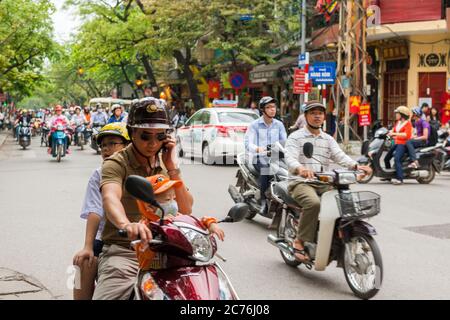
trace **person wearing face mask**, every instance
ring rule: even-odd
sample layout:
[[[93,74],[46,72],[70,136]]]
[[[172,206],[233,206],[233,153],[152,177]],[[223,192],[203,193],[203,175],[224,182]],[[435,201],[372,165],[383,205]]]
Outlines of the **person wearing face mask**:
[[[93,297],[94,300],[117,299],[128,299],[133,289],[136,274],[139,267],[135,252],[130,247],[130,242],[139,238],[145,243],[152,239],[151,231],[145,224],[139,223],[141,216],[135,199],[124,188],[126,179],[131,175],[138,175],[144,177],[158,174],[162,174],[173,180],[181,180],[181,173],[176,160],[176,141],[169,134],[171,129],[164,103],[158,99],[152,97],[148,97],[133,102],[128,118],[127,127],[132,143],[124,149],[105,160],[102,166],[102,174],[100,186],[106,219],[105,225],[102,235],[103,249],[99,259],[98,280]],[[192,196],[184,184],[175,189],[178,212],[182,214],[191,214],[193,201]],[[120,229],[127,230],[128,239],[120,237],[118,233]]]
[[[176,189],[183,186],[183,182],[180,180],[171,180],[163,175],[159,174],[145,178],[151,183],[153,191],[154,191],[155,199],[164,210],[164,219],[171,221],[176,216],[181,214],[178,211],[178,205],[176,200]],[[136,200],[140,212],[142,216],[140,223],[147,225],[150,222],[157,221],[162,217],[162,213],[161,209],[154,207],[149,204],[139,200]],[[154,253],[149,249],[147,244],[140,243],[134,248],[139,262],[139,268],[145,270],[149,267],[154,257]],[[215,218],[205,216],[201,220],[204,229],[215,235],[222,241],[224,240],[224,232],[219,226]]]
[[[260,215],[267,215],[268,206],[266,200],[265,192],[268,189],[271,176],[269,172],[269,160],[266,147],[279,141],[283,146],[287,138],[286,130],[282,122],[274,118],[277,112],[276,100],[269,96],[265,96],[259,101],[259,106],[262,116],[251,123],[244,137],[245,150],[249,155],[250,159],[259,173],[259,182],[261,198],[261,206]]]

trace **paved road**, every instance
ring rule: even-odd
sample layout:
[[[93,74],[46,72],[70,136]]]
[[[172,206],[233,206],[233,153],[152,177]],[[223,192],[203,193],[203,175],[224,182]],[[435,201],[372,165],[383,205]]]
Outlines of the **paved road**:
[[[74,252],[82,247],[85,223],[78,217],[85,187],[90,174],[100,163],[100,157],[90,150],[81,151],[74,148],[74,153],[57,164],[34,140],[31,149],[23,151],[9,138],[0,150],[0,242],[1,246],[0,267],[15,271],[34,277],[57,298],[71,299],[71,292],[67,287],[68,271]],[[450,277],[448,270],[450,259],[450,174],[439,175],[431,185],[424,186],[414,182],[408,182],[402,186],[392,186],[375,180],[367,186],[355,185],[354,189],[369,189],[382,195],[382,213],[371,221],[380,234],[376,237],[382,252],[385,273],[382,289],[375,299],[450,299]],[[284,264],[277,250],[266,242],[269,220],[257,217],[254,221],[247,221],[223,226],[226,232],[226,241],[219,244],[220,253],[228,259],[223,265],[241,298],[246,299],[355,299],[345,281],[343,272],[332,264],[325,272],[308,271],[303,267],[293,269]],[[222,217],[233,204],[227,193],[228,184],[235,182],[236,166],[205,166],[197,163],[182,165],[183,175],[195,198],[194,211],[196,216],[210,215]],[[3,287],[0,282],[0,299]]]

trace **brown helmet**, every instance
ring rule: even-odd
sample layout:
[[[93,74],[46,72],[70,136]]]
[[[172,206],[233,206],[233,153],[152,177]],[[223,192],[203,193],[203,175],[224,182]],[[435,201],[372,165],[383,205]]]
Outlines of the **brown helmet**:
[[[143,128],[166,129],[170,129],[170,122],[166,110],[165,103],[159,99],[152,97],[147,97],[134,102],[133,102],[129,113],[127,125],[130,128]]]

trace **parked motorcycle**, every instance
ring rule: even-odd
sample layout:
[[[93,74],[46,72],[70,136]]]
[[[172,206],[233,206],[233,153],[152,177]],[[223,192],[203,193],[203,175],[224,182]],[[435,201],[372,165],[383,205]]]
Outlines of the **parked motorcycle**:
[[[261,207],[261,194],[258,181],[259,177],[259,173],[258,171],[244,153],[237,155],[237,161],[239,168],[236,175],[237,179],[236,186],[230,185],[228,191],[233,200],[237,203],[246,203],[249,207],[249,213],[246,218],[251,220],[258,214],[260,213]],[[281,181],[287,179],[288,175],[288,169],[284,159],[284,147],[278,142],[274,144],[266,147],[266,154],[269,159],[269,163],[270,173],[273,174],[272,181]],[[265,217],[272,218],[273,214],[270,202],[269,200],[267,214]]]
[[[31,128],[30,124],[26,123],[23,123],[19,125],[18,136],[18,140],[19,144],[23,149],[24,151],[31,143],[31,136],[32,136],[31,132]]]
[[[345,278],[350,288],[357,297],[364,299],[369,299],[376,295],[381,286],[383,274],[382,260],[380,251],[373,237],[376,233],[375,228],[363,220],[377,215],[380,211],[380,195],[367,191],[351,192],[349,186],[356,182],[359,171],[335,170],[331,172],[315,172],[316,181],[329,184],[333,188],[321,196],[321,210],[319,218],[319,225],[316,232],[316,239],[314,243],[305,242],[305,250],[311,259],[305,266],[309,269],[313,268],[318,271],[324,271],[332,261],[337,261],[337,267],[343,267]],[[279,249],[282,257],[286,264],[293,267],[297,267],[302,263],[295,257],[293,247],[302,210],[288,192],[289,179],[279,182],[272,182],[270,190],[272,199],[277,205],[276,213],[279,217],[278,222],[277,235],[268,235],[268,241]],[[313,148],[312,143],[305,143],[303,152],[307,158],[312,158]]]
[[[51,153],[53,157],[57,159],[57,162],[60,162],[62,157],[65,157],[67,149],[67,140],[66,127],[60,124],[58,124],[55,129],[52,133],[51,136],[52,136],[51,143],[52,143],[51,148]]]
[[[96,141],[96,138],[100,129],[104,126],[104,124],[98,123],[94,123],[93,126],[92,130],[91,143],[91,148],[95,150],[97,154],[100,154],[100,149]]]
[[[387,169],[381,166],[381,158],[384,152],[389,150],[392,144],[392,140],[388,135],[388,128],[380,128],[375,133],[374,137],[370,140],[364,142],[361,149],[362,156],[356,161],[361,165],[369,165],[373,170],[372,174],[367,176],[358,182],[364,184],[370,182],[374,176],[384,179],[392,179],[396,178],[396,173],[395,169]],[[429,184],[434,180],[436,172],[440,173],[441,168],[437,163],[440,156],[429,150],[426,147],[416,148],[416,153],[419,164],[417,169],[408,167],[409,163],[408,157],[405,155],[402,161],[402,165],[404,174],[404,179],[415,179],[421,184]]]
[[[175,217],[172,222],[164,219],[164,211],[155,200],[151,184],[145,178],[138,176],[128,176],[125,185],[126,190],[136,198],[159,208],[163,211],[162,219],[157,222],[151,222],[149,226],[154,238],[149,242],[150,249],[157,254],[149,271],[139,270],[137,275],[132,299],[142,300],[237,300],[238,296],[227,276],[219,265],[211,259],[216,256],[226,261],[216,253],[217,245],[213,236],[203,229],[200,221],[195,217],[188,215],[180,215]],[[244,204],[237,204],[229,212],[227,217],[219,222],[237,222],[243,220],[249,207]],[[120,230],[119,234],[126,237],[126,230]],[[137,240],[131,244],[141,242]]]

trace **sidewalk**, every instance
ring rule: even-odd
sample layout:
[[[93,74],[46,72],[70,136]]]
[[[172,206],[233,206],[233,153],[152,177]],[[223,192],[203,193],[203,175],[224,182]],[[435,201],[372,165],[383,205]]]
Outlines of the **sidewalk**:
[[[0,300],[44,300],[55,299],[49,290],[44,287],[39,281],[31,277],[9,269],[0,267]]]
[[[6,130],[4,131],[0,131],[0,149],[6,140],[7,138],[7,137],[11,135],[12,134],[11,131],[6,131]]]

